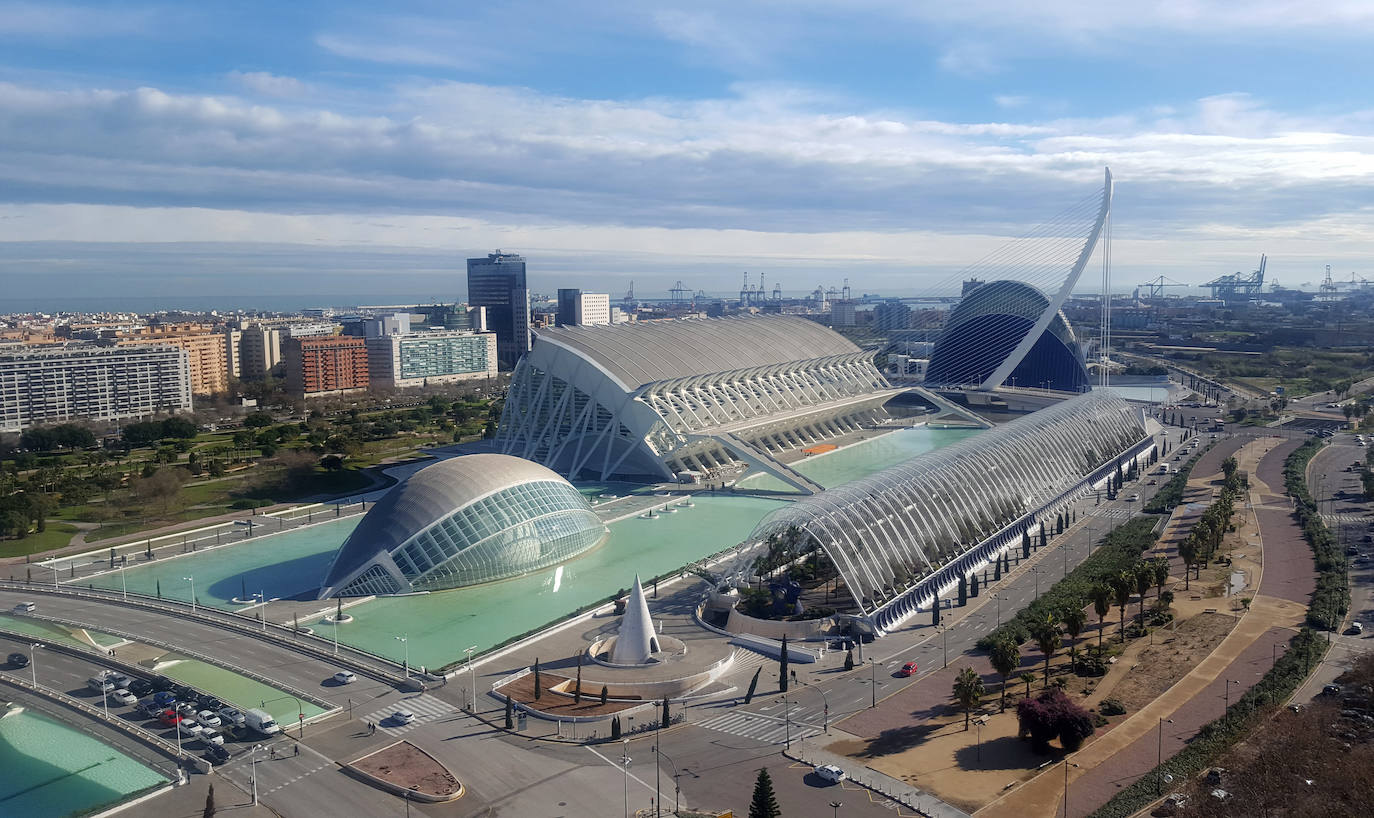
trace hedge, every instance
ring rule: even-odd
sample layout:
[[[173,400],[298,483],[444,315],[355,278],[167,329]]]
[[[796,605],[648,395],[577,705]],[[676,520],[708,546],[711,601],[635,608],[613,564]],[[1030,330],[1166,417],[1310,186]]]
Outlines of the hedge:
[[[1160,776],[1168,774],[1181,781],[1197,775],[1260,723],[1301,685],[1325,654],[1329,644],[1310,628],[1304,628],[1290,640],[1288,649],[1256,685],[1245,692],[1220,718],[1205,725],[1184,749],[1116,795],[1088,818],[1124,818],[1135,814],[1157,798]],[[1284,462],[1285,491],[1295,499],[1295,515],[1311,548],[1320,573],[1307,617],[1309,623],[1330,631],[1350,607],[1343,554],[1322,521],[1306,484],[1306,467],[1325,441],[1312,439],[1293,452]]]
[[[1019,645],[1030,637],[1031,623],[1042,622],[1051,614],[1058,620],[1058,612],[1068,607],[1088,605],[1092,588],[1134,567],[1143,553],[1155,543],[1156,537],[1154,530],[1158,520],[1154,518],[1135,518],[1110,531],[1091,555],[1032,603],[1019,611],[1009,620],[980,639],[976,646],[987,651],[1000,639],[1011,638]]]
[[[1170,510],[1182,503],[1184,492],[1192,470],[1200,458],[1216,444],[1215,439],[1203,447],[1191,458],[1178,469],[1175,473],[1144,506],[1143,510],[1148,513],[1156,513]]]
[[[1313,552],[1318,574],[1316,588],[1307,612],[1307,623],[1313,627],[1328,631],[1337,628],[1349,609],[1350,599],[1346,558],[1338,541],[1322,521],[1316,502],[1311,496],[1306,483],[1306,469],[1312,458],[1326,444],[1319,438],[1315,438],[1303,444],[1286,459],[1284,469],[1285,490],[1295,501],[1294,516]]]

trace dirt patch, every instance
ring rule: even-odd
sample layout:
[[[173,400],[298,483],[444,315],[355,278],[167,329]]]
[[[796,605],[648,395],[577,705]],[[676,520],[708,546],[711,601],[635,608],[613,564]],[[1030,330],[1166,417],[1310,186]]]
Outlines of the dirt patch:
[[[1106,695],[1123,702],[1128,714],[1135,712],[1153,700],[1191,671],[1216,648],[1236,624],[1231,615],[1204,612],[1179,623],[1176,631],[1162,630],[1154,632],[1155,644],[1144,646],[1136,656],[1134,666]]]
[[[454,775],[435,759],[409,742],[402,741],[382,749],[353,763],[356,769],[407,790],[414,789],[419,793],[438,798],[451,797],[461,792],[462,786]]]

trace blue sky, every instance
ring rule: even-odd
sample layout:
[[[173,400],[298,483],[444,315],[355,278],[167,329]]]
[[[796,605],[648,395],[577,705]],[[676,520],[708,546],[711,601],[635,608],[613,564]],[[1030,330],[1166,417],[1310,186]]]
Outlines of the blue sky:
[[[1374,71],[1374,4],[1363,2],[995,2],[653,2],[76,4],[0,1],[0,271],[8,298],[316,293],[462,296],[462,258],[499,247],[526,253],[535,285],[664,291],[679,278],[698,289],[729,291],[747,269],[798,293],[848,277],[858,291],[912,292],[953,272],[1092,191],[1109,163],[1118,179],[1112,260],[1122,285],[1162,273],[1191,283],[1252,266],[1266,251],[1271,274],[1291,286],[1319,280],[1323,265],[1367,275],[1374,208],[1374,108],[1365,94]]]

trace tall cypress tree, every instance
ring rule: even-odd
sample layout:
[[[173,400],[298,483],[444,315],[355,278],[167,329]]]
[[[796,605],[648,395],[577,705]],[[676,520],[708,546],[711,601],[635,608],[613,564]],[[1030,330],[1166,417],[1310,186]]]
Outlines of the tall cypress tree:
[[[534,700],[538,701],[541,697],[541,681],[540,666],[538,658],[536,657],[533,667],[534,687]]]
[[[757,778],[749,811],[748,818],[781,818],[781,810],[777,802],[770,776],[765,768],[760,768]]]
[[[755,693],[761,672],[761,666],[757,668],[755,673],[751,679],[751,681],[747,690],[744,703],[746,704],[750,704]]]
[[[513,729],[514,725],[513,718],[513,702],[508,693],[505,697],[505,719],[504,723],[506,729]]]
[[[781,642],[779,673],[780,677],[780,692],[784,693],[788,692],[789,687],[788,648],[786,635],[783,635]]]

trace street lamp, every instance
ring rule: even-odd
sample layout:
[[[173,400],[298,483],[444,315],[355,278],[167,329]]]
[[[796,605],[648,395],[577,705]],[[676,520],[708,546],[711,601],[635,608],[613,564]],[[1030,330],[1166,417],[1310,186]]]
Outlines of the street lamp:
[[[395,640],[403,643],[404,649],[404,674],[406,679],[409,680],[408,644],[408,635],[394,636]]]
[[[1038,600],[1038,579],[1043,570],[1040,566],[1033,566],[1030,570],[1035,576],[1035,599]]]
[[[191,605],[193,615],[196,611],[196,600],[194,580],[195,579],[191,576],[181,578],[190,583],[191,593]]]
[[[57,568],[55,563],[50,563],[47,567],[54,571],[54,587],[55,591],[59,589],[59,577],[58,573],[59,569]]]
[[[255,807],[258,803],[258,797],[256,775],[256,755],[262,748],[262,744],[256,744],[251,748],[250,755],[251,776],[252,796],[252,803]]]
[[[1223,717],[1227,711],[1229,711],[1229,690],[1231,684],[1240,684],[1239,680],[1231,680],[1227,679],[1225,686],[1225,709],[1223,713]]]
[[[948,655],[947,644],[948,628],[943,625],[936,626],[937,630],[942,636],[943,664],[944,669],[948,667]]]
[[[784,708],[785,736],[785,741],[784,750],[790,750],[790,705],[788,701],[787,694],[783,693],[781,696]]]
[[[837,818],[838,812],[839,807],[843,806],[843,802],[837,801],[833,801],[828,804],[832,809],[832,818]]]
[[[478,648],[475,646],[471,646],[464,649],[464,651],[467,655],[467,663],[470,676],[470,683],[472,688],[471,701],[471,712],[475,713],[476,707],[476,698],[475,677],[471,661],[472,653]]]
[[[36,677],[36,650],[47,647],[41,643],[32,643],[30,646],[31,657],[30,655],[30,663],[33,687],[38,688]]]
[[[629,739],[625,738],[621,740],[623,749],[621,760],[624,772],[623,781],[624,813],[626,818],[630,816],[628,800],[628,768],[632,760],[628,752],[628,747]]]
[[[1162,728],[1164,723],[1173,723],[1173,719],[1165,719],[1160,717],[1159,721],[1158,736],[1157,759],[1157,797],[1162,796],[1163,779],[1162,760]]]
[[[829,712],[828,699],[823,687],[806,681],[799,681],[804,686],[809,687],[817,690],[823,698],[823,729],[826,734],[829,735],[828,722],[828,716]]]
[[[869,660],[871,671],[870,687],[871,689],[871,708],[876,708],[876,660],[870,658]]]
[[[1067,757],[1064,760],[1064,769],[1065,773],[1064,784],[1064,818],[1067,818],[1068,812],[1069,788],[1069,766],[1077,768],[1079,764],[1070,762]]]
[[[673,766],[674,792],[674,807],[673,814],[677,816],[680,806],[680,772],[675,763],[667,754],[662,754],[657,746],[653,749],[656,755],[666,760]]]

